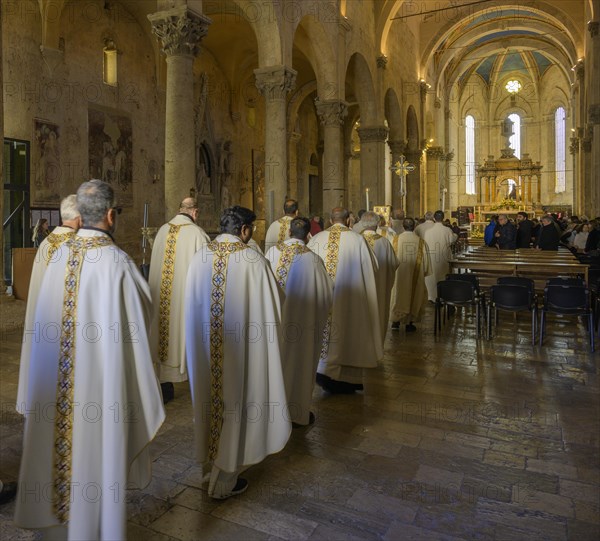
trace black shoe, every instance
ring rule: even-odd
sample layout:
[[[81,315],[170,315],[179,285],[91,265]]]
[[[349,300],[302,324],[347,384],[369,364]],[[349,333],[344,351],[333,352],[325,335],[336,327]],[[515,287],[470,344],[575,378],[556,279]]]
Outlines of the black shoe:
[[[399,330],[400,326],[400,322],[398,321],[394,322],[393,321],[391,327],[392,329],[393,330]]]
[[[3,484],[2,489],[0,492],[0,505],[7,503],[16,497],[17,487],[18,486],[16,482],[8,482]]]
[[[326,388],[332,380],[329,377],[317,372],[315,380],[317,385],[321,386],[324,390],[328,390]]]
[[[408,332],[414,332],[417,330],[416,326],[411,323],[405,326],[405,331]]]
[[[230,493],[222,496],[212,496],[213,499],[224,500],[236,495],[238,495],[246,491],[248,487],[248,481],[242,478],[238,478],[236,484]]]
[[[161,389],[163,397],[163,404],[166,404],[170,401],[174,399],[174,386],[172,382],[164,382],[166,383],[161,383]]]

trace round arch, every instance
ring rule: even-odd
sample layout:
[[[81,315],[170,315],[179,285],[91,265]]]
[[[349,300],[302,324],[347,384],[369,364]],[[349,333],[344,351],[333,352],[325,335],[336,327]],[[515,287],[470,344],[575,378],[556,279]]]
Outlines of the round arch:
[[[404,140],[404,123],[400,103],[397,94],[393,88],[388,88],[385,95],[384,102],[385,116],[387,120],[389,129],[389,141],[400,141]]]
[[[410,105],[407,110],[406,125],[407,146],[407,150],[410,151],[415,152],[419,150],[419,132],[418,119],[417,114],[413,105]]]
[[[350,57],[347,65],[345,83],[346,81],[346,94],[348,101],[354,101],[358,102],[360,110],[361,124],[366,127],[377,124],[377,117],[376,96],[371,71],[365,58],[360,53],[356,52]],[[350,98],[349,88],[353,96],[354,100]]]

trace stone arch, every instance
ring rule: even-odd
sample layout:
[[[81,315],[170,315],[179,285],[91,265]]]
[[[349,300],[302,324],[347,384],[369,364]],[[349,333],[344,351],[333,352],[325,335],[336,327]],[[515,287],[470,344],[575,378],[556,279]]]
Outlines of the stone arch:
[[[348,101],[358,102],[360,110],[361,124],[366,127],[377,124],[377,110],[376,95],[371,71],[365,58],[359,52],[355,52],[350,58],[347,65],[346,74],[346,95]]]
[[[418,119],[417,114],[413,105],[410,105],[407,110],[406,125],[407,151],[415,152],[419,150],[419,132]]]
[[[300,21],[296,28],[293,42],[303,53],[310,62],[317,79],[317,86],[319,98],[323,100],[335,99],[339,97],[339,89],[337,81],[337,67],[336,60],[330,38],[323,24],[312,15],[306,15]]]
[[[388,122],[389,132],[389,141],[404,141],[404,123],[400,103],[397,94],[393,88],[389,88],[385,95],[384,102],[385,116]]]

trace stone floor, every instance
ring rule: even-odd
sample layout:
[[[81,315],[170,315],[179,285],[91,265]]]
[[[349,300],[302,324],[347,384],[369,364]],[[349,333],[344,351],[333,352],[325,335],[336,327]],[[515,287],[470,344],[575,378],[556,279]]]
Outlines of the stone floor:
[[[590,354],[582,324],[552,323],[545,347],[531,347],[527,317],[518,320],[518,330],[512,317],[503,317],[494,341],[476,340],[471,315],[457,314],[437,339],[432,332],[432,308],[428,307],[426,320],[417,333],[388,332],[385,360],[367,376],[364,392],[351,396],[329,396],[316,389],[314,396],[315,425],[305,429],[295,429],[286,449],[245,472],[251,486],[245,494],[223,502],[212,501],[202,489],[199,471],[193,460],[190,394],[184,384],[177,386],[178,398],[167,405],[167,419],[152,447],[154,459],[153,481],[145,490],[129,493],[129,539],[158,540],[393,540],[598,540],[600,536],[599,498],[600,468],[599,354]],[[0,366],[0,478],[13,480],[18,474],[23,423],[14,411],[20,334],[15,332],[3,335]],[[0,507],[0,539],[35,539],[36,533],[16,529],[11,523],[15,503]]]

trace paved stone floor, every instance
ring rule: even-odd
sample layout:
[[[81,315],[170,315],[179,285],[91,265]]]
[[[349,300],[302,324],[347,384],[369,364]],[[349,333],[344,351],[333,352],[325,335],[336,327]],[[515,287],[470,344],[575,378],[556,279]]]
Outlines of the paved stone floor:
[[[494,341],[475,340],[472,317],[458,314],[436,339],[432,331],[432,308],[428,307],[426,320],[417,333],[388,332],[385,360],[367,376],[364,392],[351,396],[329,396],[316,389],[314,396],[315,426],[294,430],[286,449],[245,472],[251,486],[245,494],[220,503],[209,499],[201,485],[199,471],[193,460],[190,394],[185,384],[177,385],[178,398],[167,405],[167,419],[152,447],[154,459],[153,480],[148,489],[129,493],[129,539],[160,540],[391,540],[598,540],[600,536],[599,499],[600,475],[599,354],[591,355],[582,324],[554,323],[549,327],[547,345],[541,348],[530,346],[527,317],[518,320],[518,331],[511,316],[503,318]],[[23,424],[14,410],[20,334],[16,332],[3,335],[0,366],[0,478],[13,480],[18,474]],[[16,529],[12,524],[13,503],[0,507],[0,539],[35,539],[37,534]]]

